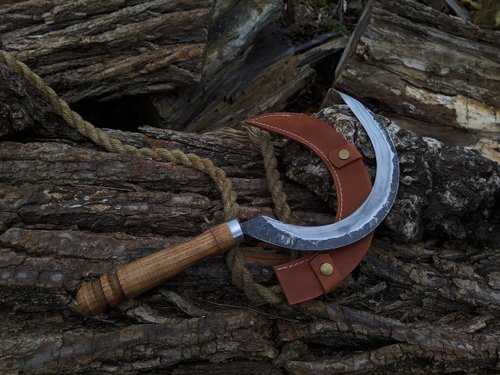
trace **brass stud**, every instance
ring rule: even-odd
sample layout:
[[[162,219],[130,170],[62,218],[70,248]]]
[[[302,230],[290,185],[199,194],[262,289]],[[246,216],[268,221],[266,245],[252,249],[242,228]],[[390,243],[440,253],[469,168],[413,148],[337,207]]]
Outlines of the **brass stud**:
[[[350,152],[346,149],[342,149],[338,152],[338,156],[341,160],[345,160],[349,158],[350,156]]]
[[[333,274],[334,272],[333,265],[330,263],[324,262],[326,263],[321,264],[320,268],[320,272],[325,276],[329,276]]]

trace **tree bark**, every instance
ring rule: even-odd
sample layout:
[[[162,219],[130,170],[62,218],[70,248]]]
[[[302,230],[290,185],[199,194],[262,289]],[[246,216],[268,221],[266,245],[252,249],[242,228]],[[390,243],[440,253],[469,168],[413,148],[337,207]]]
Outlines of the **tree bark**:
[[[122,264],[197,234],[223,217],[218,193],[209,179],[201,173],[172,164],[105,152],[72,132],[55,134],[63,124],[44,123],[42,134],[37,126],[50,112],[27,83],[20,79],[12,82],[39,111],[16,119],[23,131],[13,130],[0,141],[0,308],[3,318],[0,330],[0,367],[4,373],[153,373],[169,371],[180,374],[204,371],[209,373],[250,374],[384,373],[408,371],[421,373],[498,372],[500,291],[499,222],[500,167],[473,151],[422,138],[383,119],[397,146],[402,169],[400,192],[391,214],[377,233],[374,246],[351,277],[333,293],[318,300],[296,306],[253,306],[233,285],[222,257],[209,258],[144,296],[94,318],[84,318],[75,310],[74,299],[77,287],[85,279],[110,271],[116,264]],[[226,171],[239,195],[243,219],[260,214],[272,215],[260,154],[241,133],[227,132],[199,135],[143,127],[140,133],[109,131],[115,136],[134,145],[177,148],[209,158]],[[276,141],[289,200],[301,224],[326,223],[334,217],[335,195],[326,169],[311,153],[292,142]],[[335,106],[318,114],[359,147],[373,173],[373,152],[365,134],[345,106]],[[275,283],[270,267],[256,262],[248,263],[258,282]],[[0,113],[8,113],[13,104],[0,101]],[[11,122],[2,121],[2,128],[6,134]],[[1,65],[2,74],[14,74]]]
[[[0,5],[0,29],[3,48],[12,53],[43,77],[46,82],[83,114],[92,117],[92,121],[101,124],[112,121],[123,129],[128,124],[132,130],[136,123],[148,123],[158,127],[192,131],[209,131],[226,126],[235,126],[243,119],[265,111],[284,110],[292,98],[313,87],[318,63],[330,60],[345,47],[347,37],[330,32],[298,46],[294,45],[288,29],[282,25],[284,5],[283,0],[179,0],[173,1],[159,0],[143,4],[137,1],[112,1],[105,4],[87,0],[77,2],[52,0],[43,2],[22,1],[15,5]]]
[[[202,80],[199,84],[191,86],[174,93],[161,93],[154,96],[152,102],[158,127],[199,132],[210,131],[223,127],[233,127],[246,118],[268,111],[281,111],[285,109],[290,99],[311,87],[316,76],[315,66],[320,62],[326,61],[344,48],[348,37],[332,33],[323,34],[298,46],[292,43],[289,30],[283,27],[283,1],[253,0],[234,1],[232,7],[224,12],[220,11],[211,30],[212,37],[208,45]]]
[[[500,83],[500,32],[481,28],[460,18],[452,17],[412,0],[396,1],[383,1],[375,0],[365,10],[336,70],[334,86],[366,100],[379,103],[399,115],[413,118],[430,124],[467,129],[498,141],[500,136],[498,119],[500,115],[500,96],[498,90]],[[447,137],[444,130],[440,135]]]
[[[14,4],[0,5],[0,27],[2,48],[12,53],[36,72],[67,101],[71,103],[91,98],[105,100],[131,95],[170,90],[200,81],[204,53],[213,4],[212,0],[198,0],[152,1],[144,3],[140,1],[112,1],[104,3],[87,0],[75,2],[50,0],[41,2],[35,1],[24,1]]]

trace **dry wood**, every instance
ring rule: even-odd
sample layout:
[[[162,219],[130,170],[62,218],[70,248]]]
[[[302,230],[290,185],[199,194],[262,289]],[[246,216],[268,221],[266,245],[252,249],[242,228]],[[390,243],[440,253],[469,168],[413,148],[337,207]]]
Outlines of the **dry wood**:
[[[445,0],[445,4],[451,9],[456,16],[468,21],[470,21],[471,17],[470,12],[466,9],[456,0]]]
[[[334,86],[369,101],[381,103],[387,108],[400,115],[414,118],[431,124],[457,127],[470,130],[494,139],[499,137],[500,97],[498,89],[500,85],[500,32],[481,28],[458,18],[449,16],[413,0],[395,1],[383,1],[375,0],[366,9],[337,68]]]
[[[447,146],[432,139],[420,137],[381,118],[388,127],[400,155],[402,176],[399,196],[389,218],[377,232],[375,244],[353,275],[334,293],[318,301],[298,306],[252,306],[233,285],[222,257],[211,257],[137,300],[124,302],[108,313],[87,319],[76,311],[75,294],[83,280],[111,272],[113,268],[194,236],[223,219],[219,196],[210,179],[199,172],[177,166],[136,157],[107,153],[64,127],[25,81],[0,65],[5,93],[20,93],[0,100],[1,126],[0,163],[0,370],[5,373],[149,373],[169,371],[178,374],[199,372],[232,374],[291,373],[389,373],[413,371],[423,373],[498,372],[500,291],[499,221],[500,167],[471,150]],[[231,179],[239,195],[243,219],[259,214],[273,215],[259,152],[238,132],[198,135],[143,127],[140,133],[109,131],[115,136],[133,145],[176,148],[213,159]],[[326,168],[310,152],[293,143],[277,142],[289,201],[301,224],[325,223],[332,219],[335,196]],[[319,116],[329,122],[360,149],[373,175],[373,152],[365,134],[344,105],[326,109]],[[248,263],[257,281],[275,283],[270,267],[254,261]],[[26,106],[34,111],[18,111]]]
[[[87,0],[77,1],[22,1],[15,4],[0,5],[0,39],[2,47],[27,64],[40,75],[67,101],[72,102],[90,98],[109,99],[129,95],[169,90],[198,82],[200,78],[213,2],[209,0],[161,0],[142,2],[133,0],[101,2]]]
[[[194,117],[185,127],[189,131],[204,131],[217,129],[226,126],[235,126],[244,119],[265,112],[282,111],[287,105],[289,99],[307,87],[316,75],[312,67],[314,63],[341,50],[347,44],[346,36],[336,36],[327,41],[316,46],[307,48],[299,53],[293,48],[286,51],[282,57],[259,72],[249,72],[245,74],[239,73],[226,82],[226,87],[229,91],[219,89],[210,99],[208,106]],[[268,58],[276,59],[275,54]],[[249,73],[256,74],[249,77]]]
[[[181,0],[172,1],[160,0],[143,4],[136,1],[100,3],[89,1],[70,2],[53,0],[41,3],[26,1],[0,6],[0,30],[4,47],[26,63],[38,73],[69,102],[78,102],[76,108],[94,122],[103,124],[103,118],[110,119],[123,128],[123,123],[149,123],[158,127],[192,131],[211,130],[226,126],[235,126],[244,118],[266,111],[276,111],[285,109],[291,98],[314,86],[315,68],[318,62],[330,59],[346,45],[346,36],[323,35],[301,46],[293,46],[286,28],[281,27],[284,3],[280,0],[226,0],[216,2],[212,19],[210,13],[213,1]],[[136,115],[138,121],[129,120]],[[121,97],[119,101],[109,101]]]
[[[299,46],[294,46],[289,39],[288,30],[282,27],[283,1],[254,0],[248,1],[234,1],[231,9],[220,14],[211,30],[217,37],[209,41],[202,79],[200,83],[173,93],[158,93],[152,99],[153,119],[158,127],[192,131],[209,131],[226,126],[236,126],[242,120],[265,111],[280,111],[286,108],[290,100],[312,86],[316,75],[315,68],[318,63],[329,59],[343,48],[347,41],[347,37],[331,33],[321,35]]]

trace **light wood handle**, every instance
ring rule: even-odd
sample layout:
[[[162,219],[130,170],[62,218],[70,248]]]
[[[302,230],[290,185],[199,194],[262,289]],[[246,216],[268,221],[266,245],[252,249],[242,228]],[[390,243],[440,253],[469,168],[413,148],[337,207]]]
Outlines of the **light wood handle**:
[[[103,312],[108,308],[116,305],[126,298],[131,298],[137,296],[169,279],[207,256],[223,253],[233,247],[236,243],[227,222],[209,229],[200,235],[186,242],[178,244],[157,252],[126,265],[117,268],[116,272],[102,276],[97,280],[83,283],[77,294],[77,307],[85,315],[93,315]]]

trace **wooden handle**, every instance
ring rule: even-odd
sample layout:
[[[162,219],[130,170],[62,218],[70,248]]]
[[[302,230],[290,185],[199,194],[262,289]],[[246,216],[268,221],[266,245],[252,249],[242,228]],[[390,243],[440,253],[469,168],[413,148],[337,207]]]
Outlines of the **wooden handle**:
[[[228,250],[236,244],[228,224],[224,223],[209,229],[200,235],[186,242],[175,245],[120,267],[113,273],[101,276],[98,280],[83,283],[77,294],[77,301],[78,309],[85,315],[93,315],[103,312],[108,308],[116,305],[126,298],[132,298],[160,284],[189,267],[200,260],[208,256],[222,253]]]

